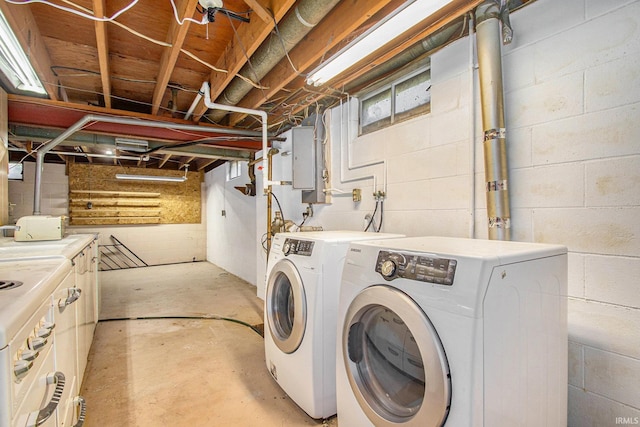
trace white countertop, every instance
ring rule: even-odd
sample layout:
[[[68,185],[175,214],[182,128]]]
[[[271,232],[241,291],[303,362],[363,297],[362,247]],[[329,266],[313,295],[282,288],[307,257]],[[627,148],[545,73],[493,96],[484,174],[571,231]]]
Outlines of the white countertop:
[[[60,283],[72,269],[70,260],[64,257],[47,258],[20,260],[0,260],[0,281],[19,281],[24,283],[20,286],[10,289],[0,290],[0,349],[6,347],[14,336],[18,332],[41,305],[52,293]]]
[[[21,281],[24,285],[11,289],[0,290],[0,349],[6,347],[12,338],[51,294],[72,269],[71,260],[97,237],[93,234],[71,234],[60,240],[25,242],[17,242],[12,238],[0,238],[0,281]]]
[[[20,242],[16,242],[12,237],[4,237],[0,238],[0,261],[7,259],[32,258],[45,258],[58,256],[71,259],[81,252],[90,242],[97,237],[93,234],[70,234],[59,240]]]

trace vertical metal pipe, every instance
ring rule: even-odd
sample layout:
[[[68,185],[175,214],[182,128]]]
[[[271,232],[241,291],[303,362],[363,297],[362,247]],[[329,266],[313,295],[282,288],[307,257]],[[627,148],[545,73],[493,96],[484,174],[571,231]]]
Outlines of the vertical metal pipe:
[[[266,242],[267,248],[267,256],[269,255],[271,246],[272,236],[272,231],[271,227],[272,223],[272,185],[268,184],[266,189],[267,203],[267,238]],[[272,182],[272,163],[273,155],[271,151],[267,153],[263,153],[263,159],[266,155],[268,167],[267,171],[267,181],[270,183]]]
[[[479,70],[479,77],[484,137],[484,161],[489,240],[511,240],[511,221],[509,195],[507,153],[502,73],[501,50],[500,7],[496,1],[487,1],[476,8],[476,27]]]

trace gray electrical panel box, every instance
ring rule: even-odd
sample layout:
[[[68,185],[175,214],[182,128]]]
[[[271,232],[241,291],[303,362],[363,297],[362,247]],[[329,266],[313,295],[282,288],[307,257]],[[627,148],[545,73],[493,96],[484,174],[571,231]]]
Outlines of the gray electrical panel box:
[[[316,190],[316,151],[314,133],[314,126],[300,126],[292,129],[292,185],[294,189],[303,190]]]

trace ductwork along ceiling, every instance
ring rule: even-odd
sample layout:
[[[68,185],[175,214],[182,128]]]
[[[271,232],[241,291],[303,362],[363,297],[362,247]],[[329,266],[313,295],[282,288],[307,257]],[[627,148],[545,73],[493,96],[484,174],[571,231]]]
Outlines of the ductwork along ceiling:
[[[34,151],[42,144],[53,139],[88,115],[103,115],[166,123],[166,127],[142,126],[98,122],[86,124],[45,156],[45,163],[70,161],[172,169],[191,163],[190,170],[208,170],[229,159],[248,159],[253,152],[261,149],[260,118],[246,113],[207,109],[198,93],[204,81],[209,83],[211,100],[218,104],[268,112],[268,131],[272,140],[317,110],[327,108],[375,81],[386,77],[416,59],[469,32],[466,16],[483,0],[455,0],[417,26],[324,85],[318,87],[306,85],[306,75],[359,35],[404,4],[406,0],[226,0],[222,1],[174,0],[84,0],[62,1],[0,0],[0,9],[26,52],[47,93],[39,97],[15,90],[5,81],[0,81],[9,95],[9,140],[12,160],[35,157]],[[123,138],[148,141],[145,150],[129,151],[121,144],[115,152],[123,157],[115,159],[104,154],[107,149],[116,149],[116,140]],[[510,9],[521,6],[526,0],[509,1]]]

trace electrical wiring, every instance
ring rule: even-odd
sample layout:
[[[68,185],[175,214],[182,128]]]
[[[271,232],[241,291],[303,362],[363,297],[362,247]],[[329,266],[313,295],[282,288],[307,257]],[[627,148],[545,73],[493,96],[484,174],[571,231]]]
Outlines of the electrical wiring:
[[[84,12],[79,12],[72,9],[51,3],[46,0],[26,0],[22,1],[12,0],[4,0],[10,3],[16,4],[41,3],[49,5],[91,20],[98,21],[109,22],[114,24],[136,36],[163,47],[173,47],[172,44],[149,37],[115,20],[116,17],[135,5],[139,0],[134,0],[129,6],[113,15],[111,18],[98,18],[90,14],[92,11],[69,1],[67,3],[73,5],[79,9],[86,11]],[[221,69],[203,60],[191,52],[181,47],[180,52],[195,60],[208,68],[214,71],[228,74],[228,70]],[[263,87],[255,83],[237,72],[236,76],[240,78],[257,89],[268,89],[268,87]]]
[[[379,206],[379,202],[377,199],[376,202],[375,208],[372,215],[371,216],[369,222],[365,228],[364,230],[365,232],[369,230],[374,221],[375,215],[377,212]],[[374,226],[374,232],[375,230],[375,224]]]
[[[43,81],[43,84],[49,85],[55,87],[62,88],[70,90],[104,96],[104,93],[102,92],[79,88],[67,85],[60,84]],[[152,103],[145,102],[123,97],[117,96],[112,94],[111,98],[133,103],[137,104],[151,107]],[[168,108],[161,105],[160,104],[159,108],[166,111],[172,111]],[[185,113],[187,112],[181,111],[179,113]]]
[[[280,203],[278,199],[273,192],[271,192],[271,196],[275,199],[279,210],[283,220],[284,220],[285,216],[284,217],[283,211],[281,207]]]
[[[15,0],[4,0],[8,3],[19,5],[34,3],[39,3],[47,5],[63,11],[71,13],[93,21],[106,22],[110,22],[114,20],[122,14],[130,9],[137,4],[140,0],[134,0],[128,5],[110,17],[98,17],[85,11],[89,10],[66,0],[65,3],[72,5],[81,10],[76,10],[60,5],[51,2],[47,0],[25,0],[21,1]]]
[[[274,28],[277,36],[281,44],[283,51],[284,52],[286,57],[294,72],[298,75],[305,77],[307,76],[307,74],[303,74],[297,69],[293,63],[285,46],[283,37],[282,36],[279,31],[278,25],[274,15],[271,12],[271,16],[274,24]]]
[[[176,6],[174,0],[170,0],[171,5],[173,10],[174,17],[177,23],[181,26],[187,21],[201,25],[205,25],[209,22],[206,19],[206,17],[204,13],[201,21],[196,20],[192,18],[186,17],[181,21],[178,15],[177,7]]]
[[[376,232],[380,232],[383,222],[383,212],[384,200],[381,200],[380,203],[380,212],[379,225],[376,230]]]
[[[265,97],[264,91],[267,87],[262,86],[251,60],[249,55],[244,46],[241,39],[238,34],[236,29],[229,15],[225,13],[229,21],[229,23],[234,32],[234,35],[237,40],[250,67],[254,75],[255,79],[258,83],[262,92]],[[240,73],[236,74],[240,76]],[[253,80],[252,83],[253,85]]]
[[[248,327],[262,337],[264,337],[263,331],[257,327],[246,322],[237,319],[214,315],[188,316],[171,315],[173,316],[145,316],[125,317],[115,318],[99,319],[99,322],[124,321],[139,320],[154,320],[175,319],[198,320],[221,320],[236,323]]]
[[[56,77],[89,77],[100,76],[101,72],[81,68],[52,65],[50,68]],[[134,83],[151,84],[157,84],[156,80],[137,79],[117,76],[118,75],[110,75],[110,79]],[[190,93],[199,93],[198,89],[185,88],[184,86],[173,84],[167,84],[167,88],[174,89]],[[78,74],[60,74],[55,71],[59,69],[78,72]]]

